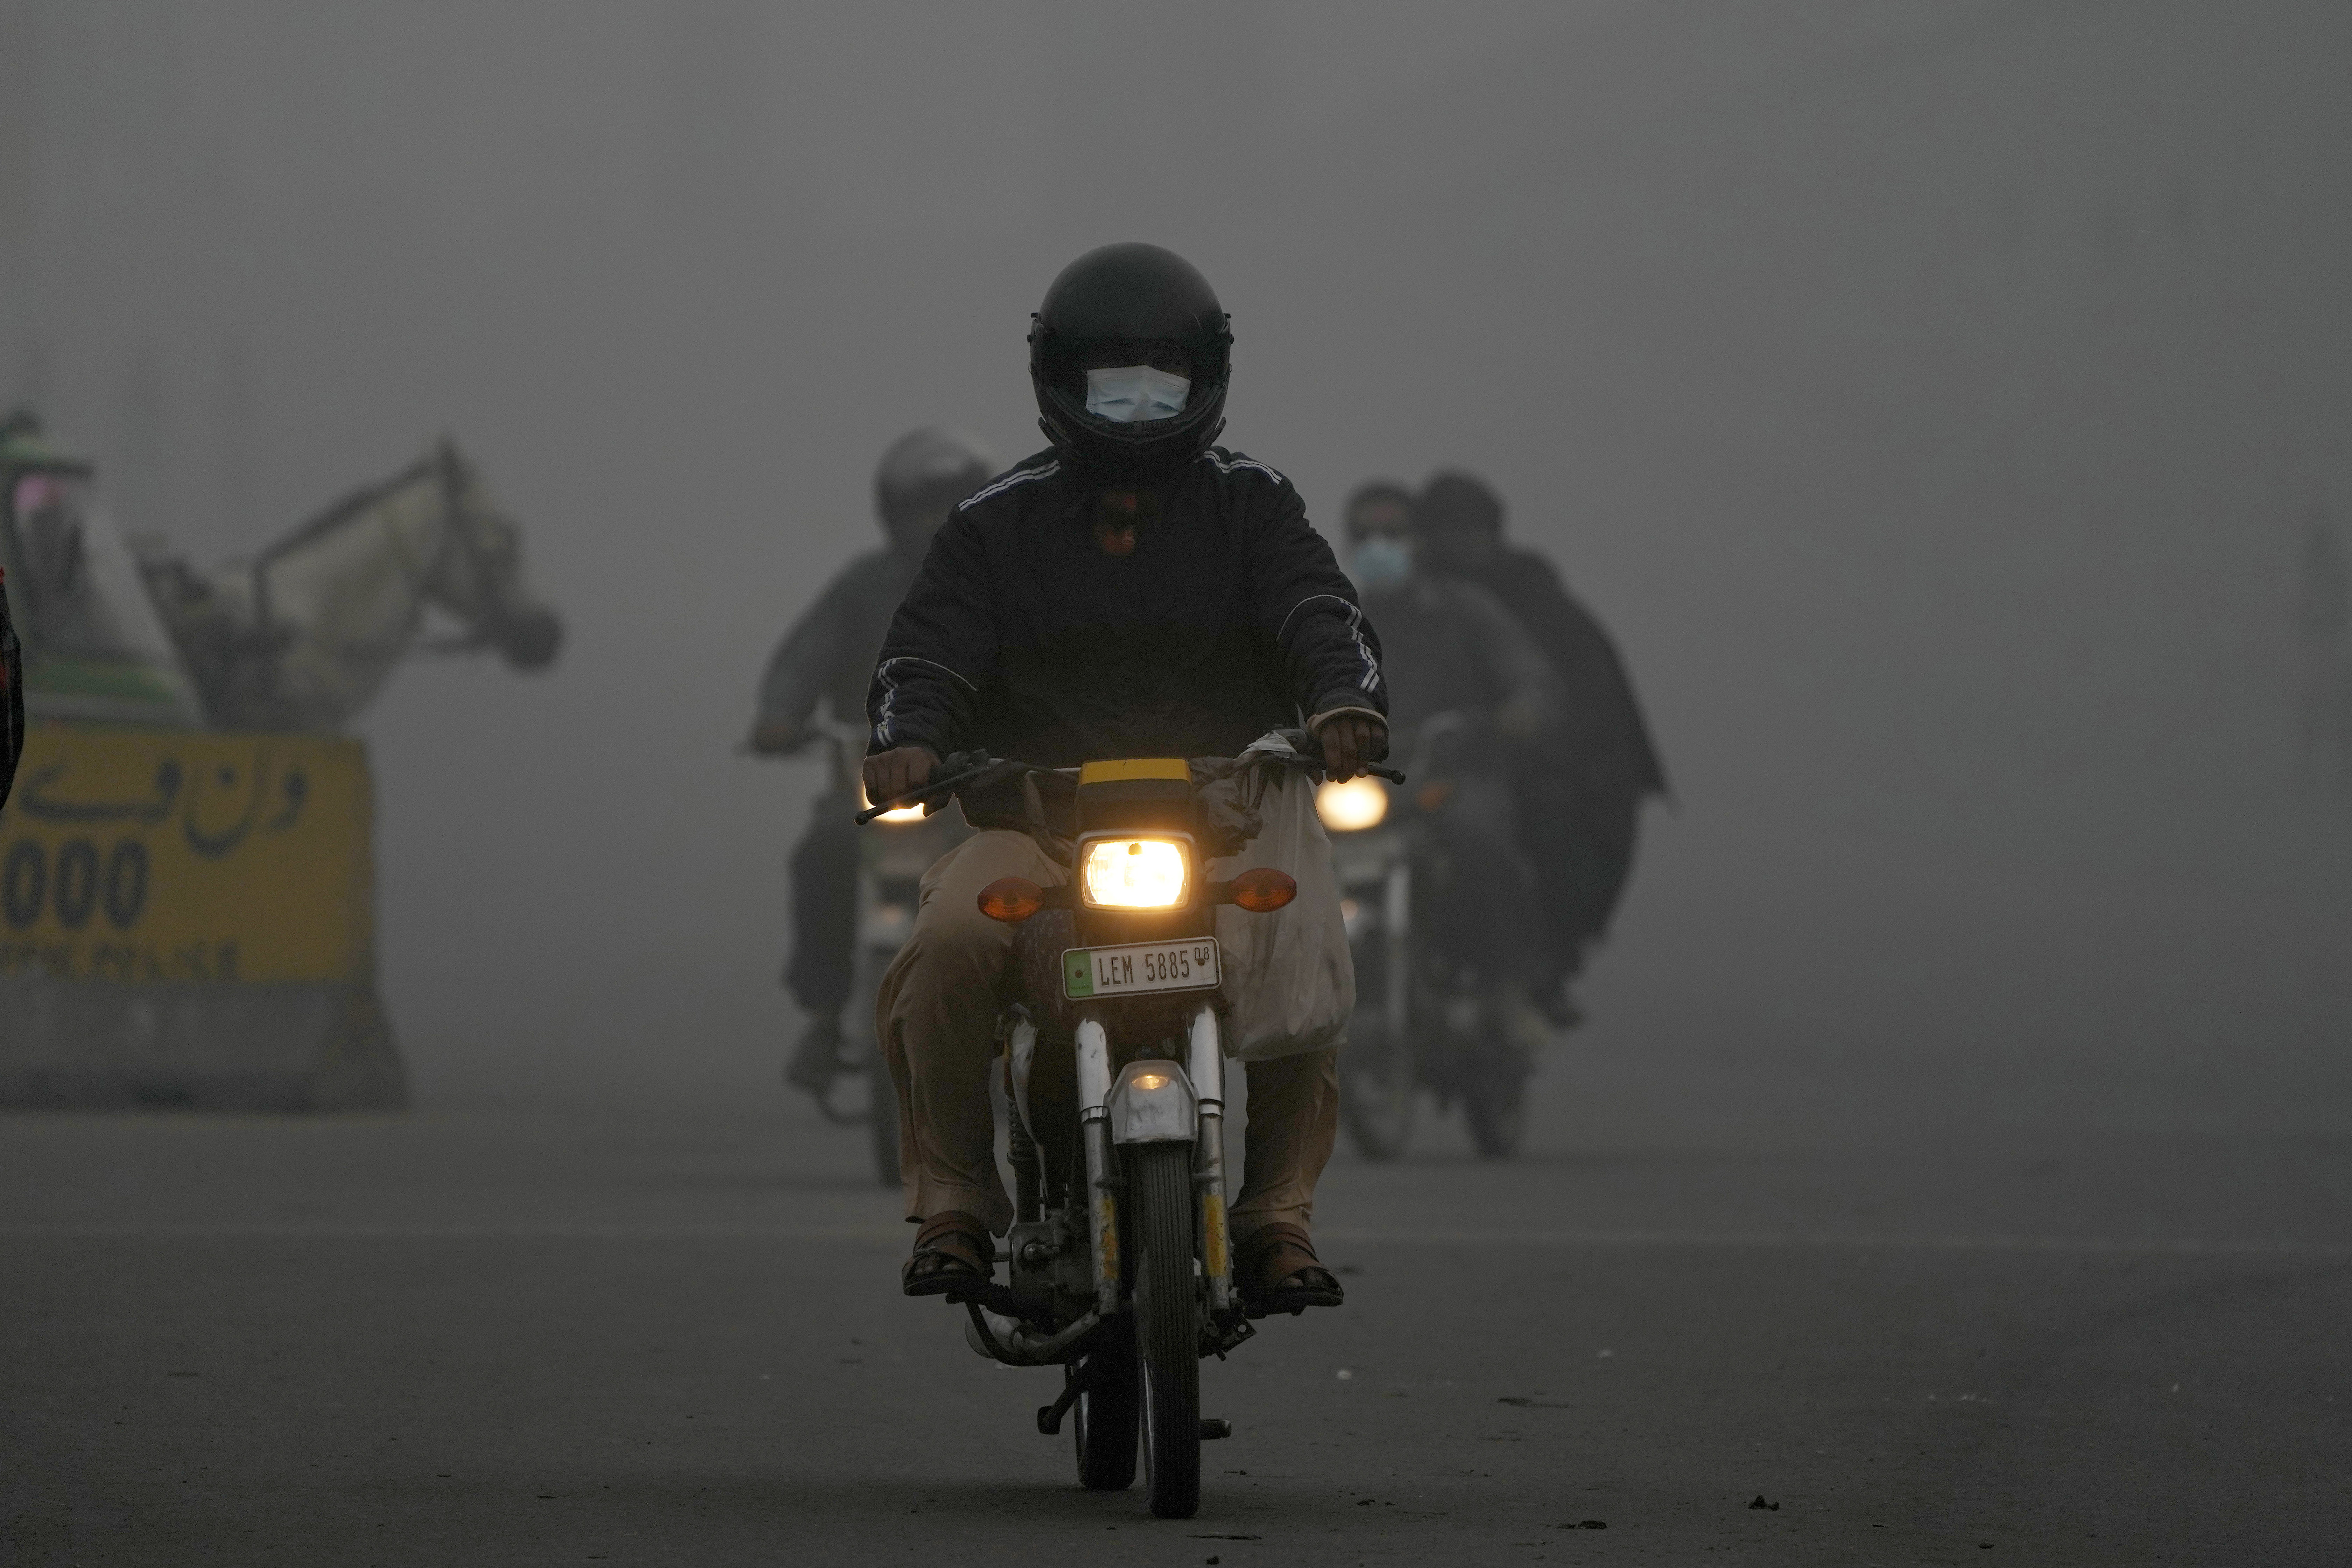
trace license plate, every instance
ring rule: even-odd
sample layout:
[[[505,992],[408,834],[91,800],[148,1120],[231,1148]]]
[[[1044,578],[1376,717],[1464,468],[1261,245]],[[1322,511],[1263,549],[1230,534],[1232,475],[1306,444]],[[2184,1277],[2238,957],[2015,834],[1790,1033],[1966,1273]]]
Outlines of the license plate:
[[[1065,951],[1063,956],[1066,994],[1074,1001],[1111,996],[1213,988],[1220,984],[1220,950],[1215,939],[1201,938]]]

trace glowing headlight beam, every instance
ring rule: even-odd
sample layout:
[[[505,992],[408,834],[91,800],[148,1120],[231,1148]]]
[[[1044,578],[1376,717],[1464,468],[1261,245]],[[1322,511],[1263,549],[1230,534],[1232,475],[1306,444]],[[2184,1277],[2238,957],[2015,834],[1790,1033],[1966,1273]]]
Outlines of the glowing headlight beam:
[[[1314,799],[1318,818],[1327,829],[1340,832],[1362,831],[1381,824],[1389,810],[1388,790],[1374,777],[1360,776],[1342,782],[1329,780],[1318,785]]]
[[[921,820],[924,815],[919,803],[893,809],[884,813],[874,820],[879,822],[891,823]],[[872,803],[861,781],[858,789],[859,810],[870,809]]]
[[[1187,867],[1181,845],[1163,839],[1097,839],[1088,845],[1082,874],[1087,902],[1096,907],[1124,909],[1168,909],[1181,906],[1187,893]]]

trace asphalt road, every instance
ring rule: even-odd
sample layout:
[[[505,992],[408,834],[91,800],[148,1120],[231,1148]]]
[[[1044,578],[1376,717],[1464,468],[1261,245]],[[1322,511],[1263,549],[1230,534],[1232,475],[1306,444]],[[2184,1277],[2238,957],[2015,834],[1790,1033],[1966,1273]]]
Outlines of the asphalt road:
[[[1506,1169],[1475,1163],[1442,1129],[1423,1157],[1383,1168],[1341,1160],[1327,1180],[1320,1231],[1351,1292],[1345,1310],[1277,1323],[1205,1378],[1205,1406],[1238,1430],[1208,1451],[1206,1500],[1194,1521],[1154,1521],[1137,1493],[1088,1495],[1073,1485],[1067,1444],[1033,1431],[1055,1373],[1000,1370],[964,1349],[951,1310],[895,1294],[905,1226],[861,1173],[856,1141],[783,1104],[781,1092],[595,1111],[430,1109],[404,1117],[322,1120],[15,1114],[0,1122],[0,1558],[11,1563],[2319,1563],[2352,1552],[2352,1141],[2306,1133],[2010,1133],[1894,1138],[1590,1138]]]

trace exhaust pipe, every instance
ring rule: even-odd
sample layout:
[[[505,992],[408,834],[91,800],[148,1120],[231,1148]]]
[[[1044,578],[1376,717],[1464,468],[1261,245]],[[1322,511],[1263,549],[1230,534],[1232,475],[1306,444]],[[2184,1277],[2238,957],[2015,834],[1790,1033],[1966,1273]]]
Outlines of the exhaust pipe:
[[[1028,1366],[1057,1364],[1066,1359],[1066,1352],[1087,1336],[1101,1321],[1098,1311],[1091,1310],[1064,1329],[1049,1336],[1040,1335],[1023,1321],[985,1310],[975,1301],[967,1301],[966,1342],[976,1353],[1009,1365]]]

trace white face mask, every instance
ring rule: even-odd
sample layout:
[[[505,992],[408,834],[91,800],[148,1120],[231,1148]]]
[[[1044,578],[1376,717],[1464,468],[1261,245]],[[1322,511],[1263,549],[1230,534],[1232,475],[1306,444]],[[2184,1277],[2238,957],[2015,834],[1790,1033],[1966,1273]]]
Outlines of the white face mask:
[[[1145,364],[1087,370],[1087,412],[1114,422],[1131,423],[1168,418],[1181,412],[1188,397],[1190,380]]]
[[[1413,566],[1413,549],[1407,540],[1391,535],[1371,535],[1357,542],[1352,556],[1353,575],[1361,591],[1379,594],[1399,587],[1411,577]]]

